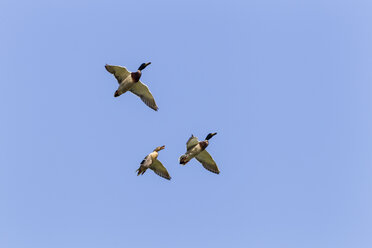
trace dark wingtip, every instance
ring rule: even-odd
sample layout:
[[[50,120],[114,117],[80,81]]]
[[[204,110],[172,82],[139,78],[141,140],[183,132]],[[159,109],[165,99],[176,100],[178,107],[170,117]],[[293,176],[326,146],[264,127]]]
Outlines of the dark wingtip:
[[[107,71],[108,72],[112,74],[114,73],[113,70],[112,70],[108,67],[111,65],[107,64],[106,63],[105,68]]]

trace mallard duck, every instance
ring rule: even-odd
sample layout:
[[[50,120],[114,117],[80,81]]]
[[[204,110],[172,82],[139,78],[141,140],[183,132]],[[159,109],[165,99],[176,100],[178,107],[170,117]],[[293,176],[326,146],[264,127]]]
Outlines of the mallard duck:
[[[187,149],[186,153],[179,158],[179,160],[180,164],[184,165],[188,163],[191,159],[195,157],[203,166],[206,169],[214,173],[219,174],[220,172],[218,168],[216,163],[211,156],[205,149],[209,145],[209,141],[213,136],[217,134],[218,133],[209,133],[206,137],[204,141],[198,141],[198,138],[192,135],[189,139],[186,144],[187,145]]]
[[[164,150],[165,146],[159,146],[161,147],[156,147],[151,153],[144,158],[140,165],[139,169],[136,170],[137,174],[137,176],[141,175],[145,173],[147,169],[151,169],[152,170],[158,175],[166,179],[170,180],[171,178],[168,172],[161,162],[157,159],[159,150]]]
[[[140,81],[139,80],[142,74],[142,70],[152,63],[150,62],[148,63],[142,63],[136,72],[129,72],[125,67],[119,66],[110,65],[106,64],[105,67],[107,71],[114,75],[118,82],[119,86],[114,95],[115,98],[123,94],[129,90],[130,91],[141,98],[142,101],[148,106],[156,111],[158,110],[155,100],[147,86]]]

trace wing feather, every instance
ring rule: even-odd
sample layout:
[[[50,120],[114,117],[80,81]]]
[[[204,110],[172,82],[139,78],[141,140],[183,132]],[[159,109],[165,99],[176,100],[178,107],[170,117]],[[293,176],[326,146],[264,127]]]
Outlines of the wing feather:
[[[149,107],[156,111],[158,110],[158,107],[148,87],[140,81],[138,81],[138,82],[134,84],[130,90],[131,92],[140,97],[143,102]]]
[[[107,71],[114,75],[117,80],[119,84],[126,78],[130,75],[130,73],[125,67],[119,66],[110,65],[106,64],[105,67]]]
[[[187,146],[187,151],[188,151],[193,148],[193,147],[199,143],[198,138],[192,135],[191,136],[188,140],[186,144]]]
[[[156,159],[152,164],[150,167],[150,169],[151,169],[158,175],[166,179],[170,180],[171,178],[167,170],[166,169],[159,160]]]
[[[201,152],[195,157],[201,164],[202,162],[203,167],[208,170],[214,173],[219,174],[220,172],[218,168],[216,163],[211,156],[206,150],[205,150]]]
[[[147,155],[142,161],[140,164],[140,167],[135,171],[139,172],[137,174],[137,176],[144,174],[146,171],[150,166],[152,162],[152,160],[151,156]]]
[[[149,168],[152,162],[152,160],[151,156],[147,155],[142,161],[140,165],[145,167],[148,168]]]

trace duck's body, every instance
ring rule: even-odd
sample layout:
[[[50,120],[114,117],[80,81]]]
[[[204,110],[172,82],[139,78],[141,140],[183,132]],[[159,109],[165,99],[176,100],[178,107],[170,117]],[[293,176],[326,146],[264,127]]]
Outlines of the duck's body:
[[[199,142],[188,150],[187,151],[184,155],[181,156],[180,160],[180,164],[186,165],[190,160],[196,156],[206,148],[209,144],[209,142],[207,141],[201,141]],[[192,136],[190,139],[193,138],[197,138]]]
[[[165,148],[165,146],[161,146],[154,149],[154,151],[147,155],[143,160],[140,165],[139,169],[137,169],[137,176],[145,173],[147,169],[151,169],[152,170],[158,175],[169,180],[171,179],[171,178],[167,170],[157,158],[158,156],[158,151],[159,151]]]
[[[180,164],[184,165],[188,163],[191,159],[195,157],[204,167],[206,169],[214,173],[219,174],[219,170],[216,163],[210,155],[205,149],[209,144],[209,139],[218,133],[210,133],[210,135],[209,133],[204,141],[198,141],[198,138],[192,135],[189,139],[186,144],[187,146],[187,150],[185,154],[181,156],[179,160]]]
[[[129,72],[125,67],[109,65],[105,65],[106,70],[114,75],[118,82],[119,86],[114,95],[114,97],[118,97],[128,91],[130,91],[141,98],[142,101],[148,106],[156,111],[158,110],[156,103],[152,95],[147,86],[140,81],[141,76],[142,74],[142,70],[148,66],[151,62],[147,63],[143,63],[136,72]]]
[[[119,86],[118,88],[115,92],[114,97],[117,97],[125,93],[130,89],[132,88],[135,83],[131,75],[128,76],[128,77],[124,79],[120,84],[119,82]]]

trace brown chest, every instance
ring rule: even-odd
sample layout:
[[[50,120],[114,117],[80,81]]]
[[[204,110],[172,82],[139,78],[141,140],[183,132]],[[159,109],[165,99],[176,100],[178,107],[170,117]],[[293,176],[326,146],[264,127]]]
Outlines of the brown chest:
[[[138,72],[133,72],[132,71],[131,76],[134,82],[138,82],[141,76],[141,71],[136,71]]]
[[[201,150],[205,150],[205,149],[209,144],[209,142],[205,140],[206,141],[200,141],[199,144],[201,148]]]

